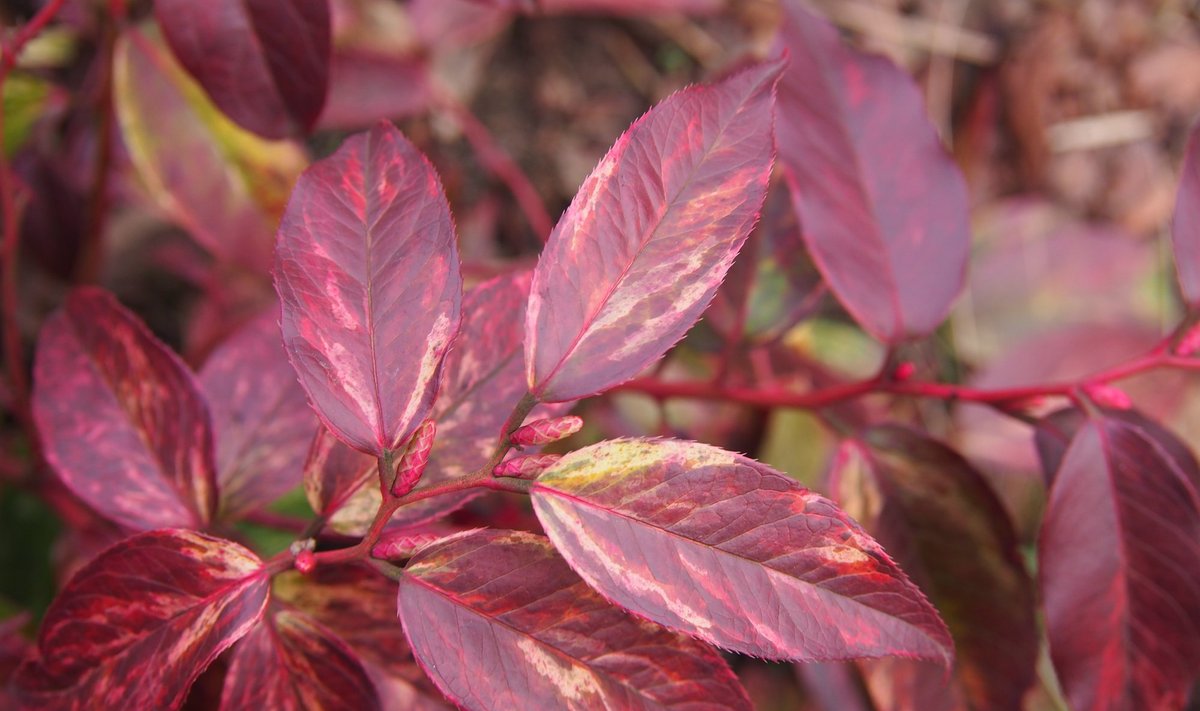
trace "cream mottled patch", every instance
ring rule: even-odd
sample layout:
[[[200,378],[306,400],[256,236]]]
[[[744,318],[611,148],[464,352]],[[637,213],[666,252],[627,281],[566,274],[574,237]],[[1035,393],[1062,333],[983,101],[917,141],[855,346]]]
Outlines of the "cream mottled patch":
[[[428,346],[422,355],[418,371],[414,382],[415,386],[403,410],[396,421],[388,423],[390,427],[397,427],[401,423],[407,424],[412,422],[422,407],[427,384],[432,381],[446,349],[446,345],[453,334],[451,328],[452,324],[450,315],[444,312],[439,315],[432,325],[426,341]],[[393,446],[395,442],[388,445]]]
[[[336,376],[332,380],[340,385],[344,391],[358,407],[366,422],[372,424],[372,430],[378,421],[378,408],[376,403],[374,390],[367,376],[362,369],[362,364],[356,356],[339,341],[322,339],[321,344],[316,350],[325,354],[330,363],[332,372]]]
[[[595,675],[587,668],[581,665],[565,664],[532,639],[524,638],[518,642],[518,648],[522,654],[522,661],[534,672],[551,683],[558,692],[560,698],[573,703],[572,708],[592,708],[593,706],[574,705],[580,702],[593,702],[602,695],[602,689]]]
[[[869,556],[862,551],[852,547],[846,546],[832,546],[820,549],[820,554],[822,558],[831,562],[843,564],[855,564],[867,562],[871,560]]]
[[[541,503],[541,509],[551,516],[539,516],[556,546],[564,535],[568,536],[590,557],[601,567],[607,570],[613,581],[626,591],[641,599],[655,602],[683,622],[698,630],[708,630],[713,626],[705,611],[694,609],[665,589],[643,569],[632,567],[627,561],[628,555],[619,560],[592,538],[586,527],[568,502],[551,495],[535,496],[535,507]],[[604,587],[597,584],[596,576],[580,571],[590,584],[603,591]]]

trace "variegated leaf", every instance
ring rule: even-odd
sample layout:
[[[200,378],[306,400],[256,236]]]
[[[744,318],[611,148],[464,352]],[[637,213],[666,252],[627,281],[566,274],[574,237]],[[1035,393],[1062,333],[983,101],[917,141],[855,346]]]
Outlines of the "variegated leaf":
[[[458,328],[462,288],[456,241],[448,206],[432,164],[393,126],[383,121],[367,133],[350,137],[334,155],[313,165],[300,177],[286,210],[277,240],[275,281],[282,303],[282,325],[285,348],[319,416],[338,438],[357,449],[378,456],[396,448],[428,413],[438,392],[442,360]]]
[[[410,561],[400,585],[399,614],[418,659],[444,693],[457,703],[474,710],[487,709],[686,709],[690,711],[750,709],[748,698],[718,653],[695,641],[636,618],[606,602],[572,571],[544,538],[529,533],[482,530],[448,539],[421,551]]]
[[[302,468],[309,445],[319,425],[284,351],[277,323],[277,310],[270,309],[240,329],[209,357],[200,373],[200,383],[212,412],[216,449],[217,476],[220,487],[219,515],[226,520],[235,519],[244,512],[266,505],[300,484]]]
[[[39,634],[36,654],[17,671],[13,685],[19,700],[29,709],[176,709],[182,704],[193,681],[218,655],[249,631],[260,617],[268,596],[269,579],[259,559],[240,545],[194,532],[168,529],[139,534],[112,547],[81,568],[48,610]]]
[[[221,711],[305,711],[309,709],[352,711],[369,711],[381,708],[374,686],[357,655],[346,646],[344,642],[303,614],[273,603],[258,624],[236,645],[225,681],[221,702]]]
[[[33,412],[48,462],[67,487],[102,515],[128,528],[141,530],[167,526],[201,528],[211,519],[216,498],[210,415],[191,373],[181,361],[109,293],[89,286],[72,291],[63,308],[48,319],[40,335],[35,363]]]
[[[771,659],[824,660],[895,655],[926,658],[949,664],[953,645],[939,614],[879,545],[834,504],[766,466],[742,456],[700,443],[665,440],[612,440],[570,453],[535,482],[531,491],[536,514],[557,548],[580,575],[610,600],[638,614],[731,650]]]
[[[783,68],[782,60],[755,66],[714,85],[686,88],[658,104],[626,131],[589,176],[552,233],[535,271],[526,322],[525,361],[529,390],[542,401],[565,401],[600,392],[629,378],[662,355],[687,332],[704,311],[759,215],[774,157],[772,121],[775,83]]]
[[[783,25],[777,47],[789,50],[791,61],[779,84],[778,145],[808,249],[833,292],[861,326],[888,343],[928,333],[940,324],[963,285],[969,247],[968,200],[965,182],[927,117],[922,94],[909,75],[883,57],[863,54],[842,43],[835,28],[802,7],[800,0],[785,0]]]

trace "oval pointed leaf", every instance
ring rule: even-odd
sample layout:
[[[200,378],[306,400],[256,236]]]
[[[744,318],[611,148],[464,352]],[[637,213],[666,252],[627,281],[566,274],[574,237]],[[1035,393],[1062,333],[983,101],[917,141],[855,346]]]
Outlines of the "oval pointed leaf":
[[[63,308],[48,319],[39,338],[35,362],[33,412],[48,462],[69,489],[105,517],[134,530],[168,526],[199,528],[211,519],[216,493],[209,413],[191,373],[184,364],[108,292],[87,286],[70,293]]]
[[[213,353],[200,372],[200,383],[212,412],[216,449],[217,476],[220,487],[219,515],[226,520],[233,520],[243,513],[266,505],[300,484],[302,468],[311,441],[319,425],[284,351],[277,323],[277,314],[272,308],[244,326]]]
[[[1190,135],[1180,177],[1173,217],[1171,235],[1180,289],[1184,300],[1193,308],[1200,307],[1200,127],[1195,127]]]
[[[447,697],[470,709],[713,709],[750,709],[749,701],[719,654],[698,642],[637,618],[607,603],[572,571],[544,538],[529,533],[482,530],[441,542],[419,552],[410,562],[400,583],[399,614],[418,659]]]
[[[314,125],[325,103],[331,51],[331,24],[329,0],[155,0],[155,15],[176,56],[209,94],[217,106],[239,124],[267,138],[277,138],[304,133]]]
[[[273,230],[289,189],[308,161],[303,149],[292,141],[266,141],[239,128],[216,110],[155,35],[130,29],[119,38],[113,58],[114,108],[123,140],[142,185],[162,211],[216,257],[264,273],[270,268]]]
[[[542,401],[565,401],[596,393],[628,379],[662,355],[693,325],[707,306],[759,215],[773,161],[772,114],[775,82],[783,66],[779,61],[754,67],[712,86],[692,86],[664,100],[631,126],[589,176],[552,233],[535,271],[526,322],[525,355],[529,390]]]
[[[13,683],[19,697],[35,708],[90,709],[172,709],[180,707],[193,680],[222,652],[250,630],[261,615],[267,599],[269,580],[260,560],[240,545],[191,531],[162,529],[133,536],[100,554],[75,575],[49,609],[40,630],[36,655],[19,669]]]
[[[613,440],[570,453],[535,482],[531,491],[536,514],[556,547],[587,582],[621,607],[725,648],[770,659],[825,660],[896,655],[950,662],[952,642],[938,614],[880,546],[831,502],[803,488],[789,478],[753,460],[704,444],[665,440]]]
[[[1035,613],[1036,598],[1032,580],[1022,563],[1012,522],[983,476],[967,460],[944,444],[901,426],[883,425],[864,431],[862,442],[848,442],[830,485],[844,509],[881,543],[945,616],[957,650],[955,677],[974,709],[1020,709],[1024,694],[1034,681],[1039,642]],[[911,691],[932,696],[910,698],[909,708],[934,708],[950,695],[943,671],[927,664],[900,662],[911,677]],[[886,693],[898,696],[894,672],[881,683]]]
[[[334,155],[313,165],[300,178],[287,207],[277,240],[275,281],[282,303],[282,326],[286,350],[319,416],[340,439],[357,449],[378,456],[397,447],[429,412],[437,392],[442,360],[459,325],[462,286],[455,236],[448,206],[436,173],[425,157],[391,124],[380,123],[367,133],[350,137]]]
[[[943,320],[963,284],[969,245],[967,193],[964,178],[942,145],[925,113],[923,96],[909,75],[884,58],[857,52],[842,43],[835,28],[804,9],[798,0],[785,0],[785,16],[777,46],[789,50],[791,62],[779,84],[778,146],[810,253],[835,294],[860,325],[880,339],[891,342],[931,332]]]
[[[302,711],[306,709],[322,709],[351,711],[379,709],[380,705],[372,682],[358,657],[337,637],[304,615],[288,608],[273,606],[256,626],[236,645],[225,681],[221,702],[221,710],[278,709],[282,711]]]
[[[1195,464],[1175,461],[1179,452],[1187,452],[1182,442],[1169,449],[1135,424],[1109,416],[1084,422],[1072,439],[1053,480],[1039,539],[1039,574],[1052,659],[1063,688],[1074,710],[1183,708],[1200,664],[1200,526],[1200,500],[1184,469]]]

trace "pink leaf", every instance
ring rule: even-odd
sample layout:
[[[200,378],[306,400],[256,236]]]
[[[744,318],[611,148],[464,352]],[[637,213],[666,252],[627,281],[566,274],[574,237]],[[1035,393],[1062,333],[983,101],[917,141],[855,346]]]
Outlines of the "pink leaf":
[[[330,72],[330,91],[318,124],[319,129],[347,129],[368,126],[380,118],[397,119],[419,114],[427,110],[431,100],[429,82],[430,69],[426,56],[392,56],[340,48],[333,55]]]
[[[275,280],[282,304],[284,345],[321,420],[342,440],[357,449],[378,456],[397,447],[429,412],[439,385],[442,360],[459,326],[462,281],[453,225],[440,183],[429,161],[391,125],[381,121],[370,132],[349,138],[335,154],[311,166],[297,182],[278,233]]]
[[[776,660],[826,660],[895,655],[927,658],[949,664],[953,652],[950,637],[938,614],[880,546],[831,502],[799,486],[795,481],[751,459],[703,444],[668,440],[613,440],[570,453],[535,482],[531,491],[536,514],[557,548],[586,581],[612,601],[640,615],[728,649]]]
[[[235,647],[222,694],[221,709],[227,711],[279,709],[283,710],[322,709],[352,711],[379,709],[380,705],[372,682],[358,657],[337,637],[305,615],[282,606],[274,605],[263,618]]]
[[[1172,242],[1180,287],[1184,300],[1193,308],[1200,307],[1200,128],[1193,128],[1188,142],[1185,160],[1182,167],[1172,224]]]
[[[1153,432],[1124,417],[1109,416],[1085,421],[1070,442],[1053,479],[1039,540],[1039,574],[1052,658],[1066,696],[1076,710],[1183,708],[1200,664],[1200,516],[1200,500],[1187,472],[1197,466],[1187,447],[1164,431]]]
[[[553,231],[535,271],[526,322],[525,359],[529,390],[542,401],[558,402],[600,392],[629,378],[665,353],[701,316],[759,215],[773,161],[772,111],[775,83],[784,63],[780,61],[755,66],[712,86],[694,86],[668,97],[631,126],[592,172]]]
[[[329,70],[331,43],[330,10],[328,0],[155,0],[155,16],[176,56],[226,114],[243,127],[269,138],[281,138],[309,131],[324,106]]]
[[[1024,694],[1034,682],[1038,642],[1034,585],[1022,562],[1012,521],[981,473],[951,448],[914,431],[894,425],[880,425],[864,431],[862,442],[847,442],[830,485],[840,504],[873,535],[942,611],[956,643],[955,683],[949,684],[942,669],[905,660],[888,663],[888,669],[868,669],[868,687],[910,700],[908,707],[932,709],[961,689],[976,709],[1019,709]],[[911,684],[906,692],[900,692],[898,678],[906,678]]]
[[[943,320],[963,284],[969,241],[966,184],[926,116],[922,95],[910,76],[886,59],[858,52],[842,44],[834,27],[803,9],[799,0],[786,0],[783,27],[777,44],[791,52],[791,62],[779,85],[778,145],[804,235],[813,258],[835,294],[860,325],[880,339],[891,342],[931,332]]]
[[[300,483],[302,468],[309,445],[319,425],[284,351],[277,323],[277,310],[270,309],[240,329],[209,357],[200,374],[200,383],[211,409],[216,443],[217,474],[220,487],[220,516],[226,520],[234,520],[242,513],[270,503]]]
[[[579,13],[584,14],[601,13],[642,17],[649,15],[669,13],[709,14],[721,10],[725,0],[482,0],[482,4],[512,12],[519,12],[536,16],[558,14]]]
[[[527,533],[484,530],[438,543],[418,553],[409,564],[399,587],[399,614],[418,660],[446,695],[457,703],[472,709],[618,708],[623,709],[750,709],[749,701],[721,657],[713,650],[693,640],[634,617],[607,603],[575,575],[544,538]]]
[[[210,520],[215,504],[215,481],[209,413],[189,369],[134,316],[105,291],[87,286],[70,293],[63,308],[48,319],[40,335],[35,363],[33,411],[48,462],[66,486],[99,513],[124,526],[138,530],[169,526],[200,528]]]
[[[136,535],[105,551],[79,571],[55,600],[42,623],[36,655],[19,669],[13,683],[18,696],[32,708],[79,709],[172,709],[180,707],[193,681],[219,654],[248,632],[260,617],[268,596],[269,578],[253,553],[231,542],[184,530],[159,530]]]

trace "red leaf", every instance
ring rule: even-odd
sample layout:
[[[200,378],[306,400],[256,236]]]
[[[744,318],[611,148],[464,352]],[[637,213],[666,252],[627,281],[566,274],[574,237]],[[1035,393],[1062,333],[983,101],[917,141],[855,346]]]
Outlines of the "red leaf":
[[[797,0],[787,0],[779,45],[791,52],[791,62],[779,85],[778,146],[810,253],[835,294],[860,325],[883,341],[894,342],[933,331],[944,318],[962,287],[969,247],[966,185],[926,116],[922,95],[909,75],[882,57],[863,54],[842,44],[834,27],[803,9]]]
[[[241,126],[269,138],[281,138],[309,131],[325,103],[331,48],[330,8],[327,0],[155,0],[155,15],[170,45],[183,66],[194,76],[221,110]]]
[[[449,539],[421,551],[409,564],[400,585],[399,606],[401,620],[419,661],[446,695],[459,704],[474,709],[612,708],[629,709],[750,709],[749,700],[718,653],[693,640],[634,617],[608,604],[573,573],[544,538],[527,533],[485,530]]]
[[[320,566],[309,576],[285,572],[276,578],[273,592],[276,598],[296,608],[336,635],[367,663],[378,667],[391,675],[414,681],[421,677],[401,628],[396,619],[396,584],[371,570],[353,565]]]
[[[381,708],[373,684],[356,655],[338,638],[301,613],[279,606],[269,610],[264,617],[236,646],[226,678],[220,708],[229,711],[241,711],[253,709],[289,711],[308,709],[342,709],[352,711]]]
[[[312,508],[318,515],[328,518],[337,512],[369,481],[377,479],[377,464],[375,459],[340,442],[326,428],[321,427],[312,441],[304,467],[304,483],[307,500]],[[373,510],[368,515],[373,517]]]
[[[378,456],[397,447],[427,415],[437,393],[442,360],[455,334],[460,319],[461,279],[453,225],[442,188],[431,164],[395,127],[382,121],[369,132],[348,138],[336,153],[310,167],[297,182],[278,233],[275,279],[282,303],[284,345],[322,421],[342,440],[359,450]]]
[[[216,460],[220,493],[219,515],[226,520],[234,520],[242,513],[270,503],[300,483],[302,467],[310,443],[319,424],[287,359],[277,325],[277,311],[270,309],[243,327],[214,352],[201,370],[200,383],[211,409],[216,443]]]
[[[1155,435],[1127,420],[1106,416],[1084,422],[1071,441],[1052,483],[1039,539],[1039,572],[1052,658],[1063,688],[1074,710],[1182,708],[1200,664],[1200,515],[1200,500],[1184,469],[1196,465],[1186,447],[1172,436],[1170,448],[1159,442],[1165,431]],[[1191,463],[1176,460],[1181,451]]]
[[[936,611],[875,541],[831,502],[799,486],[795,481],[753,460],[705,444],[666,440],[613,440],[570,453],[534,483],[531,491],[536,514],[556,547],[588,583],[622,607],[725,648],[771,659],[822,660],[901,655],[951,662],[952,642]]]
[[[48,610],[39,635],[37,655],[19,669],[13,683],[18,696],[32,708],[79,709],[171,709],[180,707],[192,682],[220,653],[249,631],[261,616],[270,584],[261,562],[251,552],[231,542],[185,530],[159,530],[136,535],[103,552],[75,575]]]
[[[48,319],[40,335],[35,364],[34,415],[47,460],[64,483],[100,514],[133,530],[169,526],[200,528],[211,518],[215,502],[215,481],[209,413],[190,372],[182,362],[108,292],[86,286],[71,293],[63,308]]]
[[[535,270],[526,323],[525,358],[529,390],[542,401],[565,401],[600,392],[627,379],[664,354],[694,324],[708,304],[759,215],[773,161],[772,112],[775,82],[784,65],[778,61],[753,67],[715,85],[690,87],[665,99],[631,126],[591,173],[554,230]]]
[[[944,614],[956,644],[956,677],[974,709],[1020,709],[1023,694],[1034,683],[1038,643],[1033,582],[1022,563],[1013,524],[986,480],[970,463],[946,445],[905,428],[885,425],[872,428],[863,433],[863,444],[847,443],[849,456],[835,470],[831,488],[846,511],[857,519],[892,555]],[[903,663],[916,686],[932,696],[914,700],[910,707],[933,709],[938,701],[950,696],[943,671],[932,666]]]
[[[1194,127],[1189,138],[1185,160],[1182,166],[1172,224],[1172,242],[1181,292],[1185,301],[1193,308],[1200,307],[1200,127]]]

